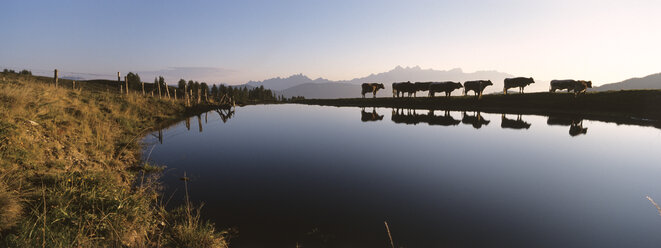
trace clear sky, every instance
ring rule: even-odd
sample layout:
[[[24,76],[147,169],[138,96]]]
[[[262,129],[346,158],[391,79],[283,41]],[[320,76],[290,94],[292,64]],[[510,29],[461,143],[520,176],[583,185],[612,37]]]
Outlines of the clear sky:
[[[89,73],[95,75],[111,75],[118,71],[126,72],[163,73],[169,77],[235,84],[300,73],[316,78],[321,77],[333,80],[351,79],[390,70],[398,65],[438,69],[461,68],[465,71],[494,70],[547,80],[564,78],[591,79],[596,85],[661,72],[661,0],[590,1],[570,0],[528,1],[331,1],[325,0],[275,1],[46,1],[9,0],[2,2],[0,49],[0,67],[50,72],[55,67],[65,72]]]

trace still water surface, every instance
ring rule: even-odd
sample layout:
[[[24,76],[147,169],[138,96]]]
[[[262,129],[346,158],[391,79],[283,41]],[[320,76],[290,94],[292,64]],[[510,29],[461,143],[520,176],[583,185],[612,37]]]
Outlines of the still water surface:
[[[661,217],[645,196],[661,200],[661,130],[651,127],[619,125],[570,117],[525,116],[452,112],[416,110],[341,108],[291,104],[238,107],[229,119],[226,113],[210,112],[162,130],[154,133],[145,138],[144,157],[155,163],[168,166],[163,179],[166,197],[173,195],[170,204],[180,204],[184,198],[182,177],[185,172],[191,179],[188,185],[192,202],[204,202],[203,214],[220,228],[235,227],[239,233],[232,241],[232,247],[333,247],[391,247],[383,221],[388,222],[396,247],[661,247]]]

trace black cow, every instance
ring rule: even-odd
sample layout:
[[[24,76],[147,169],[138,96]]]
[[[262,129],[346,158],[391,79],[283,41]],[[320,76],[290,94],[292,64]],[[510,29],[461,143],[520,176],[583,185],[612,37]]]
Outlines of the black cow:
[[[430,97],[434,97],[436,92],[444,92],[447,98],[448,97],[452,94],[450,93],[455,90],[463,87],[461,83],[457,82],[445,81],[447,82],[434,82],[429,85],[429,95]]]
[[[531,124],[526,122],[521,119],[521,115],[517,115],[517,119],[508,119],[505,114],[502,114],[501,124],[501,128],[520,129],[526,129],[530,128]]]
[[[473,81],[466,81],[464,84],[464,95],[465,95],[470,91],[474,91],[476,96],[479,98],[483,97],[482,96],[483,90],[488,86],[493,85],[493,83],[489,80],[477,80]]]
[[[407,93],[409,97],[413,94],[415,93],[415,88],[414,84],[409,81],[406,82],[392,83],[393,89],[393,97],[399,97],[400,92],[403,95],[400,97],[404,97],[404,94]]]
[[[417,96],[417,94],[416,96],[417,91],[428,91],[429,89],[429,87],[432,82],[416,82],[415,81],[414,86],[415,91],[413,93],[415,98]]]
[[[533,78],[517,77],[515,78],[508,78],[504,79],[504,87],[503,92],[506,96],[508,88],[519,88],[519,93],[523,93],[525,87],[529,85],[534,83],[534,82]]]
[[[569,80],[552,80],[550,83],[550,88],[549,92],[554,92],[557,90],[567,90],[567,92],[571,92],[575,87],[578,82],[576,80],[572,80],[568,79]]]
[[[364,108],[361,111],[361,121],[364,122],[374,121],[378,121],[382,120],[384,116],[383,115],[379,115],[375,110],[375,108],[372,109],[374,110],[370,113],[371,112],[366,112]]]
[[[592,88],[592,82],[590,81],[579,80],[573,89],[574,91],[575,96],[577,96],[582,93],[583,94],[585,94],[587,90],[587,88]]]
[[[467,115],[465,111],[463,113],[463,117],[461,122],[464,124],[470,124],[476,129],[480,129],[483,125],[487,125],[491,122],[489,120],[483,119],[480,113],[481,112],[476,112],[476,114],[472,116]]]
[[[365,94],[369,92],[372,92],[373,94],[373,98],[375,98],[376,94],[379,89],[384,89],[384,85],[381,83],[363,83],[361,92],[363,98],[365,98]]]
[[[568,93],[574,91],[575,96],[577,96],[582,93],[584,94],[586,92],[587,88],[592,88],[592,82],[590,81],[578,80],[552,80],[550,83],[550,92],[554,92],[557,90],[562,90],[566,89]]]

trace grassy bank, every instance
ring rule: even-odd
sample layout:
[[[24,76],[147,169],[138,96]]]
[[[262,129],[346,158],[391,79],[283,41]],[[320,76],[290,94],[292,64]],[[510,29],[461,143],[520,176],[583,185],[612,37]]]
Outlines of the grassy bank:
[[[146,173],[154,169],[141,163],[141,149],[139,141],[147,131],[161,125],[174,122],[188,115],[209,109],[207,105],[185,108],[182,102],[142,96],[138,94],[120,95],[118,87],[108,82],[77,82],[74,90],[71,80],[60,80],[58,89],[52,85],[52,78],[6,73],[0,73],[0,246],[11,247],[227,247],[225,232],[216,231],[213,224],[202,221],[194,207],[183,206],[167,212],[158,189],[157,174]]]
[[[586,118],[621,123],[661,127],[659,120],[661,120],[661,90],[629,90],[623,91],[591,92],[575,98],[573,94],[565,93],[547,93],[549,92],[504,95],[500,94],[490,95],[485,95],[479,100],[473,96],[455,96],[447,98],[443,97],[391,98],[355,98],[333,99],[306,99],[297,101],[297,103],[330,106],[380,107],[467,111],[478,111],[494,113],[551,115],[556,114],[578,114]]]

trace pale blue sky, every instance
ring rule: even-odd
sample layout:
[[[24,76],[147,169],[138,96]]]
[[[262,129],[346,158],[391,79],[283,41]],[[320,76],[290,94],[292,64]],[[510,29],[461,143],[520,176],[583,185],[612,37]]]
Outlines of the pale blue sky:
[[[466,71],[495,70],[547,80],[558,78],[592,79],[596,85],[661,72],[658,60],[661,56],[661,1],[432,1],[127,1],[10,1],[3,1],[0,22],[4,25],[0,42],[0,67],[48,72],[54,68],[67,72],[113,75],[117,71],[128,72],[163,73],[171,77],[235,84],[298,73],[335,80],[350,79],[389,70],[398,65],[438,69],[462,68]]]

